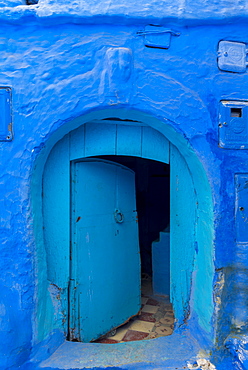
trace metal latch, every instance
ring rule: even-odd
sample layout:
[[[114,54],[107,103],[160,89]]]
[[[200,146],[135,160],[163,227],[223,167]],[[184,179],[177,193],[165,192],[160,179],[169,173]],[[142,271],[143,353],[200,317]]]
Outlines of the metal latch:
[[[147,25],[143,31],[139,31],[138,30],[137,35],[145,37],[144,38],[144,45],[148,47],[157,48],[168,49],[170,46],[171,40],[171,36],[180,36],[180,33],[176,31],[159,26],[151,25]]]
[[[218,54],[218,68],[224,71],[243,73],[241,72],[246,72],[246,68],[248,64],[247,61],[247,52],[248,54],[247,45],[244,43],[238,42],[224,41],[220,41],[219,43]]]
[[[116,223],[123,223],[124,219],[124,216],[122,212],[118,209],[116,209],[114,213],[114,216]]]

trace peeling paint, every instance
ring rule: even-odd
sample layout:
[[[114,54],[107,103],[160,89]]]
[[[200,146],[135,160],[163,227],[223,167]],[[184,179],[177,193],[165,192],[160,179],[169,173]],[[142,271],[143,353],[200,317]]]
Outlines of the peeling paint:
[[[209,360],[205,359],[199,359],[193,364],[188,364],[188,369],[192,369],[211,370],[216,370],[216,368]]]

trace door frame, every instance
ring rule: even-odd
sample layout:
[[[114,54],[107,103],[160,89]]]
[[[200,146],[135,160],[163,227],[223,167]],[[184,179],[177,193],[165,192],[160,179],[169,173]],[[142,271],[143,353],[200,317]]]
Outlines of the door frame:
[[[196,239],[198,252],[196,257],[190,301],[191,317],[197,318],[199,326],[209,335],[212,330],[211,324],[213,313],[212,283],[214,270],[213,265],[213,211],[212,194],[206,173],[197,155],[180,133],[176,132],[174,123],[169,121],[165,124],[154,117],[138,111],[116,110],[107,109],[102,111],[92,112],[77,119],[64,126],[53,135],[47,142],[45,150],[37,157],[35,174],[33,177],[33,184],[37,185],[37,180],[41,183],[41,177],[43,173],[45,163],[49,154],[56,143],[68,133],[87,122],[90,122],[95,119],[101,120],[110,117],[117,117],[121,120],[129,119],[135,125],[139,125],[143,123],[159,132],[176,147],[184,158],[191,174],[196,196],[196,210],[198,221],[196,228]],[[39,222],[43,220],[43,216],[38,209],[41,205],[42,199],[37,193],[37,188],[33,187],[33,195],[34,213],[36,213],[35,223],[37,247],[38,285],[37,296],[38,298],[37,315],[40,319],[36,321],[37,340],[41,340],[54,329],[64,330],[63,318],[61,321],[61,313],[64,309],[63,303],[65,299],[61,299],[61,303],[59,307],[55,307],[53,296],[59,291],[61,295],[66,294],[61,287],[56,288],[54,293],[50,288],[51,283],[44,272],[41,273],[43,267],[48,270],[46,263],[40,256],[46,254],[45,242],[43,236],[43,232],[40,228]],[[45,327],[41,327],[43,323],[44,316],[42,312],[44,305],[48,316]],[[207,304],[209,308],[204,314],[201,308]],[[56,317],[53,312],[60,310]],[[200,275],[205,275],[205,279],[201,279]],[[45,304],[40,302],[45,300]]]

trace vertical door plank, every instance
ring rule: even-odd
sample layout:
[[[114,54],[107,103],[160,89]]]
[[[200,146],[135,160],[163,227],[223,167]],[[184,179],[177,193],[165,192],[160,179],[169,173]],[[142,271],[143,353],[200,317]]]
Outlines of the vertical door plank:
[[[150,159],[155,160],[166,163],[169,163],[169,141],[162,134],[155,130],[149,127],[142,127],[142,150],[141,157]]]
[[[108,124],[104,124],[91,122],[86,124],[85,133],[85,155],[86,157],[98,155],[114,155],[116,150],[116,125]]]
[[[80,158],[84,158],[85,156],[85,125],[83,125],[78,128],[70,132],[69,137],[70,135],[70,160],[74,160]]]
[[[117,125],[117,140],[116,155],[138,156],[141,156],[141,139],[142,141],[141,132],[141,127],[139,126]]]

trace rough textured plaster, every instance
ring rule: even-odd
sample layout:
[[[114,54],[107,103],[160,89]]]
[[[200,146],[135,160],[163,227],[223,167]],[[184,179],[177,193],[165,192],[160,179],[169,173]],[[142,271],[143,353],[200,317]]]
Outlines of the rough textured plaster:
[[[128,118],[142,115],[151,126],[164,133],[169,140],[179,147],[192,173],[196,191],[200,195],[206,195],[206,189],[201,188],[201,175],[205,176],[211,187],[214,206],[215,261],[213,251],[207,253],[196,245],[197,258],[191,300],[191,313],[187,324],[196,339],[205,347],[212,349],[214,340],[219,351],[213,357],[219,368],[232,368],[223,348],[224,340],[232,355],[237,346],[240,355],[233,358],[233,366],[246,366],[245,337],[240,336],[233,341],[240,329],[239,315],[246,303],[246,295],[241,295],[235,303],[237,290],[242,289],[247,276],[247,262],[244,258],[241,275],[239,271],[240,254],[235,240],[234,205],[235,201],[234,174],[247,172],[247,151],[222,149],[218,147],[218,104],[221,99],[247,99],[247,73],[237,74],[219,71],[216,63],[218,42],[224,39],[248,43],[246,22],[247,6],[244,2],[209,2],[205,5],[178,2],[172,6],[156,2],[145,4],[106,3],[98,4],[42,2],[38,5],[24,6],[11,1],[3,3],[0,12],[1,22],[0,50],[0,81],[2,86],[11,86],[13,93],[14,141],[0,143],[1,163],[2,169],[0,177],[1,221],[1,255],[0,264],[1,278],[1,365],[3,369],[16,368],[28,359],[31,347],[35,351],[39,336],[36,325],[40,318],[37,314],[37,300],[40,295],[49,297],[46,284],[46,264],[42,249],[42,231],[36,225],[34,238],[33,218],[38,224],[40,215],[39,203],[32,214],[30,206],[32,180],[34,197],[41,198],[40,185],[44,162],[49,150],[56,141],[72,129],[84,123],[84,118],[89,121],[96,116],[96,111],[121,108],[122,114]],[[132,50],[133,71],[127,87],[116,91],[118,98],[113,99],[113,92],[104,82],[104,71],[108,69],[106,59],[107,50],[114,47],[124,47]],[[152,20],[181,32],[179,38],[172,38],[170,49],[166,50],[145,48],[143,38],[136,33]],[[199,205],[199,239],[211,241],[211,194],[209,199],[199,196],[203,203]],[[213,316],[212,289],[213,262],[218,272],[215,280],[217,285],[215,300],[217,309]],[[197,300],[201,291],[206,292],[206,301]],[[44,302],[38,301],[38,313],[42,312]],[[56,345],[48,344],[48,352],[52,352]],[[225,286],[218,287],[220,274]],[[247,323],[243,322],[242,331],[245,335]],[[197,345],[191,354],[196,356],[198,349]],[[197,165],[198,159],[205,170],[204,175],[201,166]],[[39,166],[33,178],[34,166]],[[39,154],[40,164],[35,162]],[[46,358],[43,352],[39,360]],[[49,313],[52,317],[52,304]],[[37,279],[39,266],[39,284]],[[113,113],[108,111],[106,117]]]

